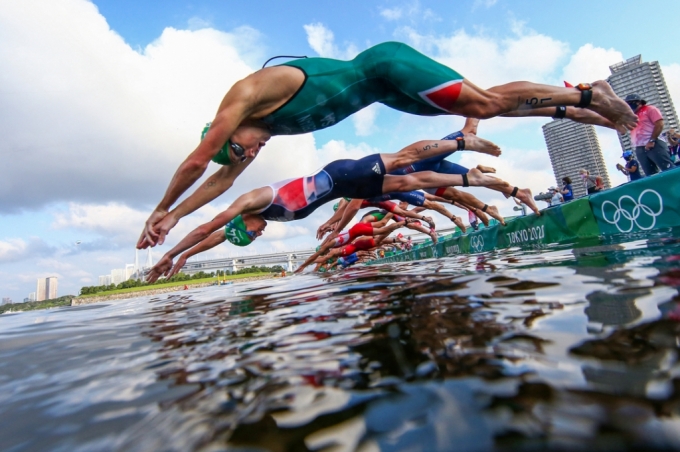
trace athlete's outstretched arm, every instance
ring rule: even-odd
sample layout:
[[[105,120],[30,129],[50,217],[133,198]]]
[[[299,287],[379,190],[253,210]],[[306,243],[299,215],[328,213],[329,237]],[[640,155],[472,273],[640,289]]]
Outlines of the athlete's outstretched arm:
[[[192,248],[185,252],[180,256],[170,272],[165,276],[171,277],[179,272],[186,263],[189,258],[195,255],[213,248],[218,245],[226,241],[226,236],[223,230],[218,230]]]
[[[230,207],[216,216],[213,220],[198,227],[191,232],[174,247],[164,255],[162,259],[153,267],[147,278],[147,282],[152,282],[158,279],[161,275],[168,274],[172,268],[172,264],[174,257],[187,250],[205,239],[215,231],[225,225],[239,215],[243,213],[249,213],[259,211],[267,206],[271,200],[271,188],[267,187],[263,187],[252,191],[239,197]]]
[[[207,204],[228,190],[232,186],[235,179],[252,163],[253,159],[248,159],[240,165],[223,166],[199,187],[195,190],[193,194],[180,203],[172,212],[168,214],[161,220],[152,226],[154,234],[157,234],[157,245],[162,245],[168,233],[177,223],[181,218],[193,212],[199,208]],[[154,245],[147,240],[144,232],[137,243],[137,248],[143,249]]]
[[[341,219],[348,204],[348,201],[343,198],[341,198],[338,204],[338,208],[334,213],[332,217],[319,227],[317,231],[317,240],[321,240],[325,234],[333,229],[335,224]]]
[[[343,212],[340,220],[335,224],[333,232],[325,239],[324,243],[334,240],[337,236],[349,223],[359,210],[363,201],[362,199],[353,199],[348,202]],[[340,211],[340,208],[337,209]]]
[[[158,240],[158,235],[154,230],[153,226],[163,219],[177,199],[203,175],[211,160],[221,149],[237,128],[250,113],[252,103],[247,98],[246,93],[241,93],[237,90],[232,89],[227,93],[211,126],[203,139],[192,153],[182,163],[174,174],[162,199],[147,221],[138,245],[155,246]]]

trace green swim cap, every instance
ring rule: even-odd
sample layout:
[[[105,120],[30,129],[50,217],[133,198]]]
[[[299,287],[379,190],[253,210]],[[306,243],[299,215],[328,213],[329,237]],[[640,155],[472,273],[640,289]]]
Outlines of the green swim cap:
[[[236,217],[225,226],[225,238],[231,243],[237,246],[247,246],[252,243],[253,239],[248,235],[247,230],[245,224],[241,215],[239,215]]]
[[[339,201],[337,204],[336,202],[333,206],[333,210],[336,211],[337,211],[337,210],[339,206]]]
[[[225,144],[220,150],[212,159],[212,161],[219,164],[228,166],[232,164],[229,154],[230,145],[231,143],[229,139]],[[211,125],[211,123],[207,123],[203,130],[201,134],[201,140],[203,140]]]

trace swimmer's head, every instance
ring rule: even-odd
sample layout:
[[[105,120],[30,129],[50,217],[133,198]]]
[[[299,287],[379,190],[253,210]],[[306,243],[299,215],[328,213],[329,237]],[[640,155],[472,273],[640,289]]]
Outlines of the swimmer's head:
[[[251,214],[243,214],[237,216],[225,226],[225,238],[231,243],[237,246],[248,246],[258,237],[262,234],[267,224],[267,223],[261,215]]]
[[[222,165],[234,165],[247,161],[245,160],[255,158],[261,149],[271,137],[270,133],[266,128],[255,125],[241,124],[234,132],[217,154],[213,157],[212,161]],[[202,132],[201,139],[205,139],[204,138],[211,126],[211,123],[207,123]]]
[[[339,201],[337,204],[336,202],[333,206],[333,210],[336,211],[337,211],[337,210],[339,207]]]

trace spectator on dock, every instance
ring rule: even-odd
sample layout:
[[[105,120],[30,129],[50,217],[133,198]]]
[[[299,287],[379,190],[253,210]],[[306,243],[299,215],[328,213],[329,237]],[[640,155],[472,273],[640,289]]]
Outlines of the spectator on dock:
[[[559,205],[563,203],[564,201],[563,197],[561,193],[561,190],[554,186],[552,186],[548,189],[552,196],[550,200],[550,205],[553,206]]]
[[[580,169],[579,173],[586,187],[587,193],[589,195],[601,191],[604,187],[600,176],[592,176],[589,171],[585,169]]]
[[[626,96],[625,100],[638,117],[638,124],[630,133],[631,142],[635,147],[636,158],[647,177],[661,171],[666,171],[674,168],[670,155],[668,144],[659,138],[664,126],[663,116],[658,108],[651,105],[647,105],[646,100],[642,99],[640,95],[632,93]]]
[[[474,212],[470,210],[469,212],[468,210],[468,217],[470,226],[476,231],[477,231],[479,226],[478,223],[478,219]]]
[[[562,178],[563,183],[562,190],[559,192],[562,194],[564,202],[572,201],[574,198],[571,178],[567,176]]]
[[[679,154],[680,148],[680,134],[673,127],[664,134],[668,143],[671,159],[676,165],[680,164],[680,158]]]
[[[637,160],[634,159],[632,151],[625,151],[622,156],[626,162],[625,168],[618,163],[617,164],[617,169],[622,172],[630,178],[630,181],[634,181],[642,178]]]

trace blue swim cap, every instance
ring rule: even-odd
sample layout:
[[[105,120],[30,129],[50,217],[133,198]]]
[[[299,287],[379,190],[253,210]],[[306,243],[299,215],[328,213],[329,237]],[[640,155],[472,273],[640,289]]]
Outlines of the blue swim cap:
[[[631,157],[633,154],[633,152],[629,150],[627,150],[623,152],[622,157],[625,158]]]

